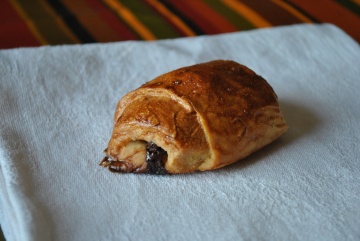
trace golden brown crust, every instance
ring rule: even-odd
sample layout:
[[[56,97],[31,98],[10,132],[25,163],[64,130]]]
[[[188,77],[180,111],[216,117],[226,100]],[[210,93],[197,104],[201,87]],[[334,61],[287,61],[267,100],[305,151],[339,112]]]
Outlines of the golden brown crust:
[[[123,160],[123,156],[118,154],[132,142],[136,141],[153,142],[167,151],[168,157],[164,168],[170,173],[183,173],[201,170],[209,170],[221,167],[237,161],[276,139],[286,131],[287,127],[280,111],[275,92],[265,80],[246,67],[232,61],[219,60],[178,69],[158,77],[126,95],[119,101],[114,118],[114,130],[106,154],[114,160]],[[136,164],[134,169],[139,168],[140,164]]]

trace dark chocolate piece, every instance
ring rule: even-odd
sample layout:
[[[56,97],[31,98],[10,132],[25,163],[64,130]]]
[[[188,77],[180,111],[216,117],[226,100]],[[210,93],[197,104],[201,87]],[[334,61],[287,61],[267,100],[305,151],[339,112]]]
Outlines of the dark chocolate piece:
[[[150,142],[146,144],[146,151],[147,173],[152,174],[160,175],[167,174],[167,172],[164,166],[167,159],[167,152],[160,147],[155,144],[156,143]]]
[[[109,170],[113,172],[130,172],[135,171],[133,172],[141,173],[145,172],[150,174],[161,175],[168,174],[164,166],[168,156],[166,151],[152,142],[146,144],[146,172],[144,166],[139,168],[134,171],[132,165],[124,161],[114,160],[109,156],[105,156],[99,165],[104,167],[108,167]]]

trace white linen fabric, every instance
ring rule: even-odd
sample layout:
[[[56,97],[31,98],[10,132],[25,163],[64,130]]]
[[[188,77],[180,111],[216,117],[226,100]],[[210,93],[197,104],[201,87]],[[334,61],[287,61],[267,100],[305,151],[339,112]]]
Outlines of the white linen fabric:
[[[0,187],[1,191],[0,220],[5,237],[9,240],[251,240],[360,240],[360,49],[358,44],[337,27],[326,25],[298,25],[219,35],[147,42],[137,41],[114,43],[13,49],[0,51]],[[115,174],[99,166],[113,127],[113,116],[117,102],[124,94],[159,75],[177,68],[216,59],[231,59],[247,66],[269,81],[276,92],[289,129],[281,138],[242,161],[219,170],[182,175],[171,175]]]

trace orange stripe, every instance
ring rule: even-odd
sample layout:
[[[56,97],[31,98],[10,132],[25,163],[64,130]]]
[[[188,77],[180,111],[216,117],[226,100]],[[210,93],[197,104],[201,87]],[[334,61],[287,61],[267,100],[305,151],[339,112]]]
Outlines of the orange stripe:
[[[155,40],[156,38],[154,34],[144,25],[139,21],[133,13],[119,2],[115,0],[104,0],[105,3],[111,8],[130,26],[144,39],[147,40]]]
[[[42,45],[46,45],[48,44],[44,38],[41,35],[30,18],[28,18],[28,17],[22,9],[20,5],[15,0],[13,1],[9,1],[16,10],[20,16],[24,19],[26,24],[31,32],[41,44]]]
[[[45,1],[46,0],[39,0],[39,2],[43,7],[53,18],[59,26],[64,32],[68,38],[73,42],[71,43],[80,43],[80,42],[76,36],[72,33],[62,19],[62,18],[57,15],[53,10]]]
[[[244,17],[250,22],[254,25],[259,28],[266,27],[270,27],[271,25],[268,21],[263,18],[258,14],[250,8],[238,1],[230,0],[222,0],[223,3]]]
[[[299,19],[303,22],[307,23],[311,23],[314,21],[312,21],[307,17],[294,8],[288,4],[281,0],[272,0],[272,2],[276,4],[293,15]]]
[[[326,22],[334,24],[341,28],[359,42],[360,42],[360,18],[356,15],[340,5],[333,1],[322,0],[312,1],[294,0],[290,0],[298,6],[303,9],[311,15],[323,22]],[[326,9],[326,11],[323,10]]]
[[[184,36],[195,36],[196,34],[182,21],[179,17],[175,15],[170,11],[162,4],[156,0],[144,0],[155,9],[167,19],[177,28],[183,33],[186,35]]]
[[[72,1],[74,0],[62,0],[63,4],[76,16],[78,20],[85,29],[95,38],[97,42],[109,42],[116,41],[119,39],[118,37],[107,24],[103,22],[99,15],[97,11],[93,11],[87,4],[86,1],[80,0]]]

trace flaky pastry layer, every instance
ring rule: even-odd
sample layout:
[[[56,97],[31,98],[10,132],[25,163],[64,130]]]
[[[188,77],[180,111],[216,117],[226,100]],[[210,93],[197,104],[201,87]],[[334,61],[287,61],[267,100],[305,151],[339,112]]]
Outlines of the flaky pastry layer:
[[[184,173],[216,169],[238,161],[273,141],[283,134],[288,127],[280,110],[276,94],[266,80],[248,68],[233,61],[217,60],[175,70],[160,76],[124,96],[119,102],[115,111],[113,132],[106,151],[105,166],[110,166],[112,170],[123,172],[134,172],[141,173],[152,172],[158,167],[163,169],[157,174],[170,173]],[[167,155],[158,155],[153,146],[159,147]],[[152,151],[149,151],[149,143],[152,143]]]

